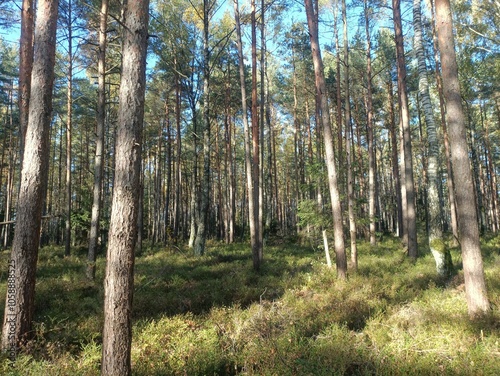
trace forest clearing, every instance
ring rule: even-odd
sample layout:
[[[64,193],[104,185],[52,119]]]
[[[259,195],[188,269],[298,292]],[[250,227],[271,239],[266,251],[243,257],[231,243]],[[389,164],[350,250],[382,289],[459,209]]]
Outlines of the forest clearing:
[[[460,256],[456,248],[451,251],[456,269],[451,280],[445,284],[436,274],[432,257],[427,251],[414,263],[408,260],[397,239],[387,237],[372,249],[367,242],[360,243],[360,268],[345,281],[337,280],[334,270],[326,268],[323,249],[289,243],[268,246],[262,271],[254,272],[247,244],[226,245],[210,242],[206,254],[200,258],[192,255],[189,250],[165,247],[145,247],[136,260],[135,287],[132,317],[132,367],[134,375],[404,375],[497,375],[500,370],[500,322],[497,309],[494,314],[474,322],[468,321]],[[6,375],[98,375],[100,370],[103,315],[103,293],[104,257],[99,257],[95,283],[85,279],[84,248],[65,258],[62,246],[41,248],[37,281],[36,316],[34,320],[35,335],[25,354],[19,357],[14,366],[3,356],[0,373]],[[486,280],[492,303],[496,308],[500,303],[500,288],[498,276],[500,271],[499,237],[483,241]],[[1,253],[1,268],[6,269],[8,252]],[[0,292],[5,293],[6,284],[3,277]]]
[[[332,375],[492,375],[499,374],[500,208],[498,177],[500,162],[500,2],[493,0],[120,0],[3,0],[0,5],[0,292],[4,296],[0,345],[1,372],[11,375]]]

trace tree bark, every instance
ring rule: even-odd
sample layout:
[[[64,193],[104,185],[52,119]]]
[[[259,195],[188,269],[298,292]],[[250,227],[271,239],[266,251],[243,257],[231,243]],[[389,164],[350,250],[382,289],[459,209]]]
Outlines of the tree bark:
[[[29,108],[29,104],[31,89],[31,77],[33,65],[33,40],[34,36],[33,32],[34,28],[34,7],[33,0],[23,0],[22,4],[21,19],[21,25],[20,46],[19,51],[20,55],[19,82],[19,93],[18,97],[19,103],[19,115],[20,131],[21,135],[20,140],[20,146],[21,166],[23,161],[23,155],[28,122]]]
[[[367,44],[366,48],[367,66],[366,76],[367,82],[366,110],[367,116],[367,127],[369,170],[369,177],[368,181],[369,189],[368,197],[369,207],[369,224],[370,244],[375,247],[376,243],[376,221],[375,217],[376,207],[376,177],[375,154],[374,131],[373,119],[372,78],[371,49],[370,18],[372,14],[372,9],[368,5],[368,1],[364,0],[365,26]]]
[[[72,200],[71,172],[72,152],[72,107],[73,95],[72,91],[73,77],[73,63],[72,30],[72,4],[71,0],[68,0],[67,19],[68,45],[68,60],[67,83],[67,106],[66,129],[66,203],[65,242],[65,256],[70,256],[71,238],[71,222]]]
[[[408,256],[414,260],[418,256],[417,241],[416,211],[415,202],[415,193],[412,156],[411,133],[409,118],[408,98],[406,80],[406,67],[404,50],[402,24],[400,4],[400,0],[392,0],[395,35],[398,79],[398,89],[402,130],[403,130],[404,163],[405,175],[404,182],[406,191],[407,221],[406,225],[408,234]]]
[[[346,151],[347,163],[347,179],[348,201],[348,211],[350,235],[351,255],[351,261],[355,271],[358,263],[357,259],[356,228],[356,224],[354,202],[354,185],[352,169],[353,170],[352,142],[351,135],[352,131],[351,116],[350,91],[350,78],[348,42],[348,36],[346,4],[346,0],[342,0],[343,39],[344,44],[343,48],[344,54],[344,75],[345,105],[344,118]]]
[[[428,218],[429,222],[428,233],[428,241],[431,252],[435,260],[438,275],[445,277],[450,277],[452,270],[452,264],[451,255],[449,250],[442,238],[441,219],[441,207],[439,198],[438,171],[438,161],[439,147],[431,100],[429,92],[426,63],[425,58],[422,37],[421,8],[421,0],[414,0],[413,5],[414,43],[414,48],[416,52],[419,78],[419,92],[427,130],[428,152],[427,168],[428,188],[427,192],[428,198]]]
[[[320,105],[320,117],[325,147],[325,161],[327,166],[329,189],[330,193],[334,226],[334,244],[336,256],[336,265],[338,278],[343,279],[347,279],[347,262],[344,243],[342,221],[342,214],[340,200],[340,196],[337,184],[337,174],[335,164],[335,159],[333,145],[333,140],[329,110],[327,99],[327,94],[324,73],[323,63],[319,46],[318,31],[318,14],[314,11],[312,0],[304,0],[305,4],[314,67],[317,95]]]
[[[238,0],[234,0],[235,19],[237,38],[237,43],[239,63],[239,67],[240,83],[242,106],[244,130],[245,158],[245,163],[247,187],[249,222],[252,252],[253,266],[257,271],[260,267],[259,259],[258,232],[258,195],[255,195],[255,188],[253,174],[252,150],[250,146],[250,133],[247,114],[248,110],[247,105],[244,65],[244,61],[242,45],[242,39]]]
[[[210,9],[209,0],[203,0],[203,7],[204,10],[203,15],[204,52],[203,63],[203,94],[204,96],[203,107],[203,173],[200,182],[200,209],[198,213],[197,231],[194,246],[194,251],[195,255],[203,255],[205,251],[205,244],[207,236],[207,226],[209,206],[210,186],[210,139],[211,135],[210,124],[210,68],[209,27],[209,15]]]
[[[260,196],[260,129],[259,124],[257,90],[257,49],[256,45],[257,41],[256,32],[256,9],[255,0],[251,0],[251,45],[252,67],[252,92],[251,96],[252,102],[251,116],[252,134],[252,178],[253,182],[252,187],[253,189],[252,194],[254,203],[253,207],[254,215],[255,239],[251,240],[252,244],[253,266],[255,270],[259,270],[262,259],[262,232]]]
[[[93,201],[92,208],[87,267],[86,272],[87,278],[93,280],[95,277],[95,264],[98,247],[102,201],[102,190],[104,158],[104,133],[106,118],[106,90],[105,85],[106,71],[105,67],[107,38],[106,39],[108,4],[108,0],[102,0],[101,6],[99,36],[98,65],[98,94],[97,113],[96,144],[94,170]]]
[[[453,171],[451,163],[451,153],[449,143],[448,132],[446,122],[446,112],[444,98],[443,94],[442,79],[440,71],[438,51],[438,44],[436,32],[435,17],[434,9],[431,9],[432,24],[433,44],[434,50],[435,72],[438,92],[439,94],[440,110],[441,124],[443,132],[443,137],[446,163],[448,176],[447,178],[448,196],[450,208],[450,216],[453,239],[453,243],[456,247],[458,240],[458,228],[456,208],[455,190],[454,186]],[[431,8],[433,7],[433,1],[431,0]]]
[[[40,0],[38,6],[33,69],[32,70],[28,123],[26,134],[24,153],[14,239],[9,266],[8,280],[2,336],[2,349],[9,352],[11,358],[15,357],[20,345],[26,342],[32,335],[32,324],[34,308],[35,280],[43,204],[47,191],[50,150],[49,132],[52,115],[52,91],[54,78],[56,26],[58,10],[58,0]]]
[[[473,318],[487,313],[490,309],[486,288],[480,245],[479,233],[474,196],[474,189],[471,169],[469,163],[464,114],[462,105],[454,41],[451,11],[449,0],[435,0],[436,12],[436,22],[443,82],[443,92],[446,103],[446,117],[449,128],[449,137],[453,169],[455,182],[460,181],[460,185],[455,184],[456,190],[457,212],[459,232],[459,241],[461,246],[466,294],[469,316]]]
[[[101,374],[106,375],[131,375],[130,355],[132,334],[131,319],[133,287],[134,250],[136,245],[140,187],[143,119],[144,115],[145,79],[149,11],[149,0],[143,1],[129,1],[124,7],[124,24],[122,52],[122,74],[120,86],[116,148],[115,177],[108,245],[106,273],[104,285],[104,320]]]

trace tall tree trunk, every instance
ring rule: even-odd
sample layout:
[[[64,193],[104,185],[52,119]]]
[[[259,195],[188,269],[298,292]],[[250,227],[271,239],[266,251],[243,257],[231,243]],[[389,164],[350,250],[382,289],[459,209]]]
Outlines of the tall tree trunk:
[[[334,226],[334,241],[335,247],[337,275],[339,279],[347,279],[347,262],[344,244],[342,221],[342,214],[340,201],[340,197],[337,184],[337,174],[335,164],[335,159],[333,145],[333,141],[325,80],[324,75],[324,68],[319,45],[318,32],[318,12],[314,9],[312,0],[305,0],[305,5],[314,67],[317,96],[320,102],[321,122],[325,147],[325,161],[327,166],[329,187],[331,201]]]
[[[367,44],[366,48],[367,66],[366,76],[367,82],[367,90],[366,103],[368,144],[369,174],[369,192],[368,196],[369,208],[369,223],[370,243],[373,247],[376,243],[376,221],[375,217],[376,207],[376,178],[375,153],[374,134],[372,96],[372,75],[371,52],[370,20],[372,13],[372,8],[368,6],[368,1],[364,0],[365,27]]]
[[[178,239],[181,219],[181,209],[180,211],[181,203],[181,196],[182,176],[181,159],[182,149],[181,126],[181,91],[180,78],[176,77],[176,91],[175,95],[176,99],[176,144],[176,178],[177,182],[175,192],[175,211],[174,232],[173,230],[174,239]]]
[[[482,103],[480,106],[482,123],[484,123],[485,138],[485,146],[487,158],[487,165],[489,181],[489,189],[491,197],[491,219],[494,233],[498,232],[499,222],[498,193],[497,185],[496,168],[492,156],[492,151],[490,139],[489,122],[488,120],[484,121],[483,116],[483,108]]]
[[[462,105],[454,41],[451,11],[449,0],[436,0],[436,22],[443,79],[443,92],[446,103],[446,116],[449,127],[449,134],[453,169],[455,182],[459,181],[461,185],[456,185],[456,195],[460,245],[461,245],[466,294],[469,315],[473,317],[484,314],[489,311],[490,306],[487,294],[480,245],[479,232],[476,214],[475,200],[471,199],[474,195],[474,190],[471,169],[469,163],[464,114]]]
[[[259,224],[259,245],[260,243],[259,255],[260,263],[263,259],[264,233],[264,186],[264,144],[265,146],[264,137],[265,115],[265,84],[266,64],[267,60],[266,55],[265,20],[265,0],[261,0],[261,17],[260,24],[261,28],[260,33],[261,40],[260,53],[260,108],[259,127],[260,125],[259,134],[260,145],[259,166],[259,214],[258,218]]]
[[[252,91],[251,95],[252,101],[251,117],[252,133],[252,185],[253,189],[252,194],[254,203],[253,207],[254,215],[255,239],[251,240],[252,246],[253,264],[254,270],[259,270],[262,259],[262,247],[261,224],[260,219],[261,217],[260,210],[260,135],[258,110],[257,88],[257,49],[256,45],[257,41],[256,32],[256,9],[255,0],[251,0],[251,45],[252,67]]]
[[[396,132],[395,115],[392,80],[389,73],[387,84],[389,115],[389,130],[392,147],[391,149],[392,173],[394,177],[394,184],[396,200],[397,235],[402,238],[403,234],[403,218],[402,195],[400,172],[398,160],[398,146]]]
[[[203,255],[205,251],[205,244],[207,236],[208,215],[210,200],[209,202],[210,184],[210,139],[211,135],[210,128],[210,65],[209,30],[209,19],[210,7],[209,0],[203,0],[203,7],[204,10],[203,15],[204,52],[203,61],[203,90],[204,94],[203,109],[203,173],[200,182],[200,208],[198,214],[197,231],[194,246],[194,251],[195,255]]]
[[[199,205],[198,204],[198,162],[198,123],[196,119],[197,115],[196,105],[195,101],[191,101],[191,110],[193,118],[193,170],[191,180],[190,212],[191,213],[190,224],[190,234],[188,243],[188,247],[193,250],[196,237],[198,216]]]
[[[407,223],[406,223],[408,235],[408,256],[414,259],[418,256],[417,241],[416,210],[415,205],[415,191],[413,173],[412,151],[411,140],[411,132],[409,120],[409,114],[407,88],[406,81],[406,66],[404,53],[403,34],[401,17],[400,0],[392,0],[396,47],[398,82],[398,89],[402,130],[403,130],[403,138],[405,177],[404,182],[406,191]]]
[[[21,21],[21,29],[19,55],[20,62],[19,75],[19,92],[18,96],[19,104],[20,143],[21,166],[23,161],[23,156],[26,134],[28,124],[29,104],[31,89],[31,77],[33,65],[33,40],[34,36],[33,32],[34,28],[34,7],[33,0],[22,0]]]
[[[131,362],[130,357],[132,333],[131,320],[133,289],[134,250],[136,246],[138,217],[141,168],[142,136],[146,79],[145,72],[146,65],[149,7],[149,1],[129,1],[124,7],[124,21],[122,53],[122,73],[120,89],[116,146],[115,177],[108,245],[106,275],[104,285],[104,319],[101,374],[121,376],[131,374]]]
[[[70,256],[71,238],[71,222],[72,200],[71,174],[72,150],[72,107],[73,95],[72,91],[73,77],[73,51],[72,42],[72,4],[71,0],[68,0],[67,21],[68,43],[68,60],[67,83],[67,106],[66,129],[66,204],[65,243],[65,255]]]
[[[8,279],[1,347],[14,359],[20,345],[26,342],[33,335],[32,324],[34,308],[35,280],[43,204],[47,191],[50,150],[49,133],[52,115],[52,92],[54,77],[56,25],[58,10],[58,0],[39,0],[38,6],[33,69],[31,78],[32,88],[30,98],[28,124],[26,135],[20,189],[17,212],[17,222],[9,264]]]
[[[449,144],[448,133],[446,122],[446,115],[444,98],[443,93],[442,78],[440,72],[440,68],[438,52],[438,44],[436,32],[435,17],[435,13],[433,7],[433,0],[431,0],[431,6],[432,28],[433,40],[434,56],[436,77],[437,87],[439,95],[440,107],[441,124],[443,132],[444,149],[445,151],[447,171],[448,179],[447,177],[448,196],[450,208],[450,215],[454,246],[457,245],[458,239],[458,226],[456,208],[455,190],[454,186],[453,171],[451,163],[451,153]]]
[[[350,233],[351,255],[351,261],[355,270],[357,269],[357,262],[356,226],[354,202],[354,185],[352,169],[353,170],[352,142],[351,135],[352,130],[351,117],[350,90],[350,85],[349,81],[350,77],[348,42],[348,36],[346,4],[346,0],[342,0],[343,39],[344,65],[344,81],[345,101],[344,122],[346,138],[347,175],[348,205],[348,212]]]
[[[91,225],[89,241],[87,270],[86,274],[88,279],[94,280],[95,276],[95,264],[98,247],[102,201],[102,195],[104,156],[104,133],[106,118],[106,92],[105,83],[106,73],[105,64],[107,37],[106,39],[108,4],[108,0],[102,0],[101,6],[99,36],[98,65],[98,93],[97,114],[96,143],[94,173],[93,198],[91,220]]]
[[[417,57],[419,80],[419,92],[423,109],[427,131],[428,151],[427,176],[429,184],[427,193],[428,195],[428,220],[429,218],[428,238],[430,250],[434,257],[438,274],[444,277],[450,277],[452,266],[451,256],[450,252],[442,238],[441,221],[441,209],[438,190],[439,190],[438,159],[439,147],[431,100],[429,92],[426,63],[425,58],[422,37],[421,8],[421,0],[414,0],[413,6],[414,42],[414,46]]]
[[[339,169],[342,164],[343,151],[342,120],[342,108],[341,85],[341,69],[340,46],[338,26],[338,3],[334,8],[334,28],[335,38],[336,60],[336,115],[337,137],[337,144],[338,149],[337,156],[338,161],[337,161]]]
[[[238,0],[234,0],[235,21],[237,36],[237,43],[239,62],[240,83],[243,117],[245,153],[245,165],[247,186],[248,206],[251,243],[253,264],[254,269],[260,269],[259,257],[258,232],[258,203],[256,199],[257,195],[254,194],[256,188],[254,184],[253,171],[252,150],[250,146],[250,133],[247,114],[248,111],[247,104],[244,67],[244,61],[242,45],[242,39]],[[255,116],[252,113],[252,118]]]

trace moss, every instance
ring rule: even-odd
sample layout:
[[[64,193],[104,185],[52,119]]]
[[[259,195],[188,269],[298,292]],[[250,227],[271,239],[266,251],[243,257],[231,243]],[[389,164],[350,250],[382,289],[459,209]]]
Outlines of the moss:
[[[445,254],[449,253],[449,250],[447,245],[444,240],[440,238],[437,238],[430,241],[430,248],[440,253]]]

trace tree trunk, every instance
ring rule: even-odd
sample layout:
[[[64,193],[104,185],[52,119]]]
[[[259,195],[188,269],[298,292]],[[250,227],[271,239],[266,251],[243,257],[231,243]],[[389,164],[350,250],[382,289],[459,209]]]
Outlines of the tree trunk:
[[[23,161],[23,156],[26,134],[28,124],[29,104],[31,89],[31,77],[33,65],[33,40],[34,36],[33,32],[34,26],[34,7],[33,0],[23,0],[22,4],[21,19],[21,30],[19,54],[20,63],[19,74],[19,93],[18,95],[19,105],[20,141],[20,146],[21,166]]]
[[[106,47],[107,40],[106,36],[107,24],[108,0],[102,0],[101,7],[99,37],[98,64],[98,99],[97,114],[96,143],[94,173],[93,198],[89,244],[87,270],[87,278],[93,280],[95,277],[95,264],[98,247],[102,201],[102,192],[104,156],[104,133],[106,117],[105,118],[106,104],[106,90],[105,85],[106,71],[105,67]]]
[[[460,246],[461,244],[467,303],[470,317],[480,316],[490,310],[490,304],[487,296],[481,252],[479,234],[474,197],[474,191],[471,168],[469,163],[464,114],[462,105],[454,41],[451,12],[449,0],[436,0],[436,22],[443,79],[443,92],[446,103],[446,116],[449,127],[449,134],[451,150],[451,155],[455,182],[459,181],[461,185],[456,185],[456,195]]]
[[[415,260],[418,255],[417,242],[416,210],[415,205],[415,191],[413,173],[411,134],[409,119],[408,99],[406,81],[406,66],[404,53],[403,34],[401,17],[400,0],[392,0],[396,47],[398,82],[398,88],[401,122],[403,133],[403,138],[405,177],[404,182],[406,191],[407,223],[406,223],[408,235],[408,256]]]
[[[340,202],[340,197],[337,184],[337,176],[333,146],[333,139],[329,111],[324,73],[323,63],[319,46],[318,31],[318,13],[314,11],[312,0],[305,0],[305,5],[314,66],[317,95],[320,105],[321,116],[320,116],[325,146],[325,159],[327,167],[329,188],[331,199],[332,211],[334,226],[334,241],[336,257],[337,278],[343,279],[347,279],[347,262],[344,244],[342,221],[342,214]]]
[[[367,64],[366,78],[367,80],[367,90],[366,103],[368,144],[369,180],[368,178],[369,190],[368,198],[369,206],[369,224],[370,244],[375,247],[376,243],[376,221],[375,217],[376,207],[376,177],[375,154],[374,134],[372,96],[372,75],[371,52],[370,19],[372,14],[372,9],[368,5],[368,1],[364,0],[365,26],[367,44],[366,48]]]
[[[344,122],[346,138],[347,176],[348,204],[348,211],[350,235],[351,255],[351,261],[355,271],[358,263],[357,259],[356,228],[354,201],[354,185],[352,169],[353,170],[352,142],[351,135],[352,130],[351,117],[350,90],[350,85],[349,80],[350,78],[348,42],[347,13],[346,15],[346,0],[342,0],[343,39],[344,44],[343,48],[344,52],[344,67],[345,101]]]
[[[71,173],[72,149],[72,107],[73,95],[72,91],[73,75],[72,28],[72,5],[71,0],[68,0],[67,26],[68,38],[68,60],[67,83],[67,106],[66,129],[66,208],[65,239],[65,256],[70,256],[71,236],[71,222],[72,200]]]
[[[255,194],[255,182],[253,178],[253,170],[252,151],[250,147],[250,133],[247,115],[248,110],[247,105],[245,79],[241,29],[239,10],[238,0],[234,0],[235,19],[237,36],[237,43],[239,63],[240,83],[242,106],[244,130],[245,158],[245,165],[246,173],[249,219],[253,266],[257,271],[260,267],[259,259],[258,230],[258,195]]]
[[[256,34],[256,9],[255,0],[251,0],[251,45],[252,67],[252,106],[251,113],[252,135],[252,187],[253,189],[252,194],[254,203],[253,207],[254,215],[255,239],[251,240],[252,244],[253,266],[255,270],[259,270],[261,265],[262,257],[261,215],[260,206],[260,139],[259,118],[257,110],[258,106],[257,91],[257,50],[256,45],[257,41]]]
[[[38,7],[33,69],[31,78],[32,88],[30,98],[28,124],[26,136],[17,213],[17,222],[9,264],[7,292],[1,344],[3,351],[8,351],[11,358],[15,357],[20,344],[24,343],[33,335],[32,326],[34,311],[35,278],[40,235],[42,210],[47,188],[50,151],[49,133],[52,115],[52,92],[54,77],[56,25],[58,10],[58,1],[39,0]]]
[[[104,285],[104,321],[101,371],[103,375],[123,376],[131,374],[131,366],[130,357],[132,333],[131,319],[133,287],[134,250],[136,246],[137,234],[137,223],[139,211],[139,200],[141,168],[142,131],[144,114],[145,78],[149,9],[149,0],[142,1],[129,1],[124,7],[124,24],[122,52],[122,74],[120,88],[116,145],[115,177],[108,245],[106,273]]]
[[[209,206],[210,180],[210,112],[210,66],[209,31],[209,0],[204,0],[203,5],[204,10],[203,17],[204,50],[203,65],[203,89],[204,93],[203,110],[203,173],[200,182],[200,206],[198,214],[197,231],[194,246],[194,251],[195,255],[203,255],[205,251],[205,244],[207,236],[207,226]]]
[[[443,138],[448,177],[447,178],[448,196],[450,208],[450,215],[453,238],[453,244],[457,246],[458,238],[458,228],[456,208],[455,190],[454,186],[453,171],[451,163],[451,153],[449,143],[446,121],[446,112],[444,98],[443,94],[442,79],[440,72],[438,49],[438,44],[436,32],[435,17],[434,9],[432,9],[432,5],[433,1],[431,0],[431,6],[432,28],[433,40],[434,56],[437,87],[439,95],[440,107],[441,124],[443,132]]]
[[[425,58],[422,37],[421,10],[421,0],[414,0],[413,6],[414,42],[417,57],[419,80],[419,92],[423,109],[427,131],[428,147],[427,176],[429,184],[427,192],[428,196],[428,217],[429,221],[428,234],[428,240],[430,249],[435,261],[438,274],[443,277],[450,277],[452,270],[452,263],[450,251],[442,239],[441,220],[441,209],[438,190],[439,190],[438,159],[439,147],[431,100],[429,92],[426,63]]]

